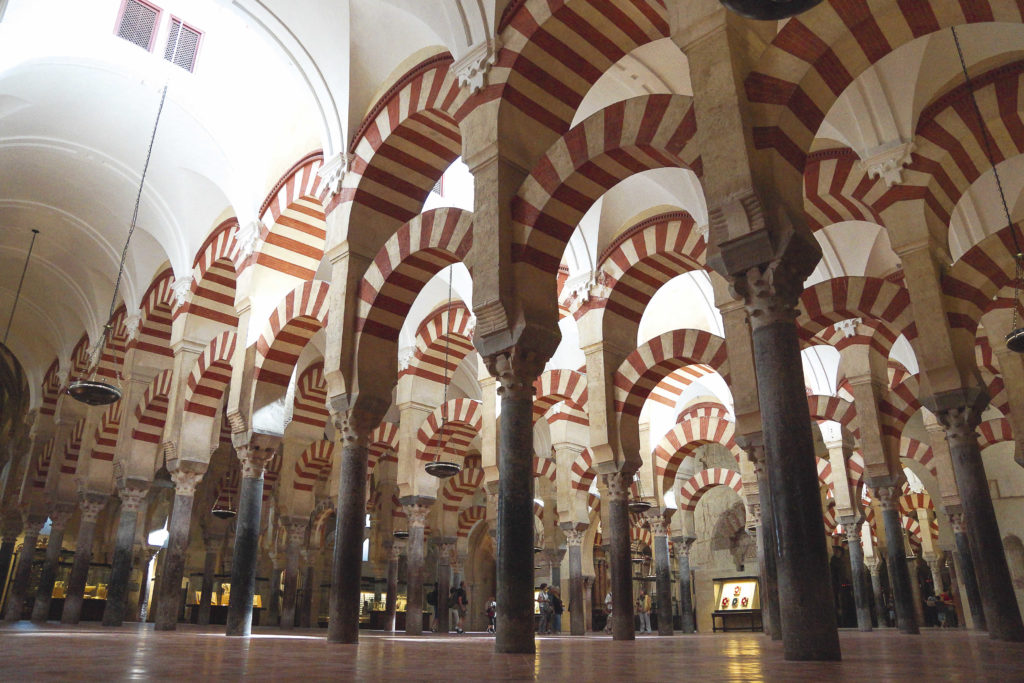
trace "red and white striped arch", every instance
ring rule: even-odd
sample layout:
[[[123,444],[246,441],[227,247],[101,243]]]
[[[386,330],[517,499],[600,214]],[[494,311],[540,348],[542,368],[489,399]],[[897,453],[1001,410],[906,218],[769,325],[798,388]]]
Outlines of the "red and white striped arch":
[[[116,311],[111,321],[111,329],[103,346],[102,352],[96,371],[96,376],[110,380],[118,378],[123,370],[123,364],[129,341],[126,323],[126,310],[123,303]]]
[[[54,453],[58,452],[59,447],[56,440],[56,436],[52,436],[46,443],[40,452],[40,456],[36,462],[34,471],[32,474],[32,488],[37,489],[44,489],[49,472],[49,468],[52,462]]]
[[[353,213],[356,223],[403,223],[419,213],[431,189],[447,168],[461,154],[462,138],[458,123],[466,112],[462,109],[469,92],[460,88],[456,76],[451,70],[452,59],[449,54],[431,56],[414,67],[396,82],[376,103],[353,136],[349,152],[352,159],[350,172],[344,177],[341,191],[328,208],[342,202],[354,202]]]
[[[357,330],[364,334],[393,343],[397,341],[399,333],[407,315],[418,294],[434,275],[450,264],[464,260],[472,244],[472,213],[454,208],[441,208],[419,214],[402,226],[381,249],[368,269],[360,286],[359,321]]]
[[[700,364],[686,366],[675,370],[660,380],[646,399],[674,409],[679,398],[685,389],[694,382],[705,376],[716,373],[715,369],[708,365]]]
[[[984,449],[997,444],[1007,442],[1014,442],[1014,437],[1010,422],[1006,417],[1000,417],[983,422],[978,426],[977,431],[979,436],[978,440],[980,449]]]
[[[169,369],[158,374],[146,388],[135,408],[136,425],[132,433],[132,438],[136,441],[157,445],[161,442],[164,427],[168,408],[168,399],[173,383],[173,371]]]
[[[62,475],[75,475],[77,470],[81,446],[86,424],[86,419],[84,417],[75,422],[67,437],[64,446],[64,456],[60,471]]]
[[[459,510],[464,499],[468,496],[472,496],[482,483],[484,478],[484,472],[482,468],[476,467],[465,467],[457,475],[448,479],[442,488],[441,495],[441,500],[445,511],[451,512]]]
[[[638,544],[642,547],[647,547],[653,549],[653,535],[650,530],[634,524],[630,528],[630,541],[634,544]]]
[[[233,218],[225,221],[215,228],[200,248],[194,260],[189,302],[175,311],[174,316],[186,314],[236,328],[238,320],[234,305],[239,249],[236,237],[238,222]]]
[[[902,496],[898,499],[898,503],[901,514],[909,516],[918,510],[927,510],[934,511],[935,507],[930,495],[924,492],[913,493]]]
[[[477,523],[486,519],[487,508],[484,506],[477,505],[463,509],[458,515],[457,528],[457,537],[467,539],[473,528]]]
[[[556,463],[553,458],[542,458],[534,455],[533,460],[533,473],[535,478],[546,478],[553,483],[555,482],[557,470]]]
[[[408,366],[401,374],[408,374],[438,383],[445,383],[446,378],[450,380],[458,366],[469,353],[475,350],[472,341],[472,335],[474,323],[472,315],[460,299],[442,305],[427,316],[417,329],[414,355]]]
[[[832,466],[830,461],[819,457],[815,456],[817,475],[819,484],[827,489],[826,493],[828,498],[834,498],[834,486],[832,480]]]
[[[226,389],[231,380],[231,364],[237,341],[237,334],[232,331],[225,331],[213,339],[199,356],[190,372],[185,390],[184,410],[188,413],[213,418],[217,416]]]
[[[877,334],[871,337],[871,347],[887,358],[892,345],[901,333],[911,338],[915,335],[911,328],[913,324],[909,295],[906,289],[880,278],[853,276],[845,276],[824,281],[804,290],[800,298],[801,308],[797,323],[805,336],[811,337],[836,323],[853,318],[862,318],[865,322],[880,321]]]
[[[823,420],[838,422],[852,434],[855,438],[859,438],[859,426],[857,420],[856,408],[854,403],[837,396],[815,395],[808,395],[808,406],[811,419],[822,421]]]
[[[898,450],[904,429],[911,418],[921,407],[918,397],[921,393],[917,376],[912,375],[899,385],[887,391],[880,399],[878,403],[878,411],[881,418],[881,432],[884,440],[886,440],[893,451]]]
[[[312,491],[318,478],[325,472],[329,473],[332,466],[335,450],[335,444],[327,440],[319,440],[311,443],[302,453],[295,463],[295,470],[294,489],[298,491]]]
[[[584,120],[555,142],[523,183],[512,204],[513,229],[512,250],[513,261],[525,263],[545,273],[556,275],[567,243],[583,215],[598,198],[618,183],[630,176],[648,170],[670,167],[689,168],[700,174],[700,162],[695,142],[696,120],[690,97],[658,94],[633,98],[612,104]]]
[[[566,402],[578,409],[585,409],[587,400],[587,386],[585,374],[571,370],[562,369],[545,371],[534,383],[535,395],[533,406],[533,421],[535,422],[556,404],[562,402]]]
[[[263,226],[261,237],[263,244],[255,256],[255,262],[274,271],[289,275],[303,281],[312,280],[323,257],[326,238],[326,220],[324,207],[319,198],[323,190],[318,172],[323,162],[322,154],[317,153],[300,160],[273,189],[265,201],[261,211],[260,221]]]
[[[118,401],[108,406],[104,411],[96,428],[93,450],[90,457],[95,460],[106,461],[113,461],[122,417],[122,401]]]
[[[739,472],[730,469],[720,468],[709,468],[697,473],[682,485],[679,495],[680,501],[680,509],[686,511],[693,511],[701,498],[707,491],[716,486],[724,486],[733,490],[742,498],[742,478]]]
[[[88,373],[90,360],[89,351],[89,338],[87,332],[83,334],[73,348],[70,357],[70,370],[67,382],[85,378]]]
[[[605,310],[637,326],[651,298],[660,287],[678,275],[703,268],[705,264],[707,245],[705,238],[696,228],[693,218],[686,212],[671,212],[649,218],[641,222],[616,239],[600,266],[604,283],[610,290],[607,300],[603,302]]]
[[[265,504],[272,496],[275,486],[279,480],[282,467],[282,458],[279,450],[271,459],[268,463],[264,475],[263,492],[262,499]]]
[[[293,421],[313,426],[321,429],[325,427],[330,416],[326,406],[327,388],[323,372],[323,360],[310,364],[299,376],[296,385],[293,413]]]
[[[847,221],[861,221],[882,224],[882,218],[874,206],[886,193],[887,187],[880,178],[873,179],[869,177],[858,155],[848,147],[822,150],[808,155],[803,173],[804,206],[810,227],[815,231],[830,225]]]
[[[129,344],[130,348],[168,358],[174,357],[170,345],[173,316],[173,290],[174,274],[172,269],[168,267],[156,276],[142,298],[141,319],[137,335]]]
[[[948,307],[947,318],[952,328],[966,330],[974,336],[982,316],[990,307],[999,290],[1005,287],[1013,287],[1015,279],[1015,256],[1017,252],[1014,246],[1011,230],[1022,230],[1021,224],[1014,224],[986,237],[962,255],[942,277],[942,287]]]
[[[725,342],[721,337],[701,330],[687,329],[670,331],[648,341],[629,355],[616,372],[614,378],[614,398],[616,412],[639,418],[644,402],[660,382],[675,371],[690,365],[708,365],[728,379]]]
[[[270,316],[264,330],[257,341],[256,361],[254,378],[256,382],[285,387],[289,384],[293,370],[304,347],[315,334],[326,325],[329,305],[328,298],[329,284],[323,281],[315,280],[303,283],[285,296]]]
[[[434,460],[436,449],[443,440],[443,453],[465,456],[472,441],[479,434],[482,424],[482,412],[481,402],[466,398],[452,399],[436,408],[424,421],[417,434],[417,460]],[[446,416],[443,435],[441,432],[442,415]]]
[[[830,501],[827,505],[823,506],[823,521],[826,535],[837,535],[838,520],[834,501]]]
[[[585,492],[589,491],[597,473],[593,466],[593,457],[588,447],[584,449],[572,464],[570,474],[570,484],[573,490]]]
[[[691,457],[701,445],[718,444],[730,449],[739,464],[742,455],[741,451],[734,441],[735,427],[724,410],[700,417],[695,412],[683,413],[677,423],[660,441],[654,451],[655,475],[661,479],[661,492],[667,492],[672,490],[680,467],[687,457]]]
[[[231,458],[232,462],[217,483],[214,491],[215,503],[215,507],[219,506],[237,509],[240,498],[241,469],[236,458]]]
[[[59,360],[55,357],[54,359],[44,374],[41,389],[41,400],[40,413],[44,416],[53,416],[56,411],[56,405],[59,398],[61,388],[59,374]]]
[[[371,433],[369,447],[367,474],[369,480],[377,464],[384,461],[397,462],[398,436],[398,424],[382,420]]]

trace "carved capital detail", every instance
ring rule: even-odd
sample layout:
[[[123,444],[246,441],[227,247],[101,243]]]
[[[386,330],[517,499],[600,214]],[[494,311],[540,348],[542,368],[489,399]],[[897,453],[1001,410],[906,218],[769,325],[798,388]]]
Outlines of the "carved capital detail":
[[[103,494],[84,492],[80,494],[79,505],[81,512],[81,521],[85,523],[95,523],[99,514],[103,509],[109,497]]]
[[[647,520],[649,524],[652,535],[656,537],[667,536],[669,531],[669,523],[660,513],[647,515]]]
[[[603,479],[606,487],[607,487],[610,500],[624,502],[628,501],[632,482],[632,476],[626,474],[621,472],[614,473],[603,475]]]
[[[977,447],[977,436],[976,428],[980,422],[980,411],[966,406],[951,408],[938,412],[936,416],[945,429],[945,434],[951,449],[957,449]]]
[[[175,485],[175,491],[176,495],[191,497],[195,496],[195,491],[202,479],[204,473],[196,471],[180,469],[170,472],[171,478]]]
[[[74,512],[76,506],[69,504],[59,503],[49,512],[49,517],[51,521],[51,533],[63,531]]]
[[[953,533],[956,534],[963,534],[967,533],[967,529],[964,518],[962,513],[949,513],[949,519]]]
[[[424,528],[426,524],[426,519],[431,509],[431,505],[416,503],[403,506],[408,522],[410,528],[415,527]]]
[[[902,169],[912,162],[912,156],[915,146],[913,142],[904,143],[897,141],[862,154],[862,166],[871,179],[881,178],[889,188],[903,183]]]
[[[240,224],[236,227],[235,236],[237,242],[239,246],[238,257],[239,260],[245,260],[258,250],[265,227],[261,221],[257,220],[252,220],[244,226]]]
[[[127,511],[132,512],[137,512],[146,496],[149,488],[148,483],[142,484],[141,482],[137,483],[133,482],[132,484],[127,484],[119,489],[119,496],[122,502],[122,508]]]
[[[462,56],[451,65],[450,69],[456,76],[461,86],[469,88],[470,92],[474,93],[482,89],[487,83],[487,75],[491,67],[495,63],[502,46],[500,39],[496,37],[486,39],[474,45]]]
[[[499,396],[513,399],[532,400],[535,393],[534,383],[543,370],[546,360],[539,357],[535,352],[517,347],[488,357],[485,362],[490,373],[496,378],[500,385],[498,392]]]
[[[569,529],[564,530],[567,546],[572,547],[582,547],[583,542],[586,534],[586,529]]]
[[[764,267],[754,267],[732,279],[732,286],[735,294],[744,301],[752,329],[780,322],[793,322],[798,315],[797,304],[803,288],[802,279],[782,261],[776,260]]]
[[[685,536],[671,538],[674,547],[678,556],[689,558],[689,554],[696,539],[695,537]]]
[[[306,533],[308,526],[308,520],[304,518],[289,518],[281,521],[287,532],[287,543],[289,547],[295,548],[301,544],[305,539]]]
[[[259,479],[263,478],[266,467],[276,453],[280,442],[279,438],[268,435],[254,434],[247,442],[240,446],[236,444],[236,453],[242,467],[242,477]]]
[[[188,276],[175,279],[171,287],[174,297],[175,309],[183,306],[190,302],[191,298],[191,289],[193,282],[193,276]]]
[[[844,523],[844,530],[848,543],[853,544],[860,544],[861,540],[861,533],[862,521],[858,521],[851,523]]]
[[[894,486],[880,486],[875,488],[875,496],[878,500],[883,511],[899,510],[899,503],[900,491],[898,487]]]

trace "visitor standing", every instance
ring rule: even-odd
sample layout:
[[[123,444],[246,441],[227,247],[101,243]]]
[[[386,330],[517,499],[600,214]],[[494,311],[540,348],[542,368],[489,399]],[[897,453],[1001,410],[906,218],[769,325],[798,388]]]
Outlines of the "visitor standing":
[[[459,635],[464,633],[464,618],[467,613],[468,605],[468,597],[466,592],[465,581],[461,581],[455,592],[456,624],[456,631]]]
[[[642,588],[636,602],[637,612],[639,616],[639,629],[640,633],[652,633],[650,619],[651,601],[650,597]]]
[[[492,634],[496,632],[496,604],[495,597],[491,596],[488,601],[485,612],[489,621],[487,632]]]
[[[613,615],[612,613],[613,607],[612,594],[609,588],[604,599],[607,617],[606,620],[606,624],[604,630],[607,633],[611,633],[612,629],[612,619]]]
[[[563,603],[560,598],[560,592],[558,588],[552,586],[549,591],[549,598],[552,611],[552,624],[551,633],[560,634],[562,630],[561,620],[564,609]]]
[[[539,590],[537,598],[539,615],[540,617],[537,632],[540,634],[544,634],[550,631],[552,611],[550,601],[547,583],[542,583]]]

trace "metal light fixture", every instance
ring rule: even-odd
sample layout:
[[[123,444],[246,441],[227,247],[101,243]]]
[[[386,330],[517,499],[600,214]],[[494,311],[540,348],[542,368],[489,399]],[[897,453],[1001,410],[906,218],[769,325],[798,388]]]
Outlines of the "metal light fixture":
[[[143,190],[157,130],[166,98],[167,85],[164,85],[143,168],[130,226],[122,252],[108,317],[94,357],[91,362],[93,368],[89,378],[72,381],[66,391],[74,399],[91,406],[108,405],[120,400],[122,394],[121,389],[114,385],[94,378],[104,349],[112,328],[112,322],[116,307],[118,294],[130,241],[136,226]]]
[[[36,238],[39,233],[37,229],[30,230],[33,234],[27,254],[19,282],[9,318],[6,328],[3,340],[4,345],[6,346],[9,334],[19,300],[22,288]]]
[[[440,456],[445,437],[445,430],[448,408],[447,401],[449,380],[448,373],[448,364],[450,349],[450,330],[446,330],[444,361],[444,388],[442,406],[442,420],[438,435],[435,460],[428,462],[425,466],[426,473],[440,479],[446,479],[456,475],[461,471],[462,467],[458,462],[440,460]],[[453,265],[450,265],[448,275],[448,291],[449,317],[450,318],[450,306],[452,294],[452,285]]]
[[[409,539],[409,531],[405,530],[395,530],[393,533],[394,538],[401,540]]]
[[[758,20],[778,20],[787,18],[803,12],[819,4],[822,0],[721,0],[722,4],[727,8],[745,17]]]
[[[166,464],[166,455],[164,454],[161,467],[155,472],[152,484],[153,488],[165,488],[174,489],[175,485],[172,479]]]
[[[992,170],[1000,198],[1002,207],[1010,233],[1014,249],[1015,268],[1013,308],[1011,330],[1005,338],[1008,349],[1017,353],[1024,353],[1024,327],[1019,327],[1018,310],[1020,303],[1020,293],[1024,276],[1024,256],[1017,237],[1017,231],[1014,227],[1005,197],[1004,191],[991,147],[990,136],[979,108],[955,27],[950,27],[963,75],[964,81],[981,134],[986,158]]]
[[[630,500],[627,505],[629,512],[637,514],[641,514],[651,509],[653,506],[651,502],[644,500],[641,481],[637,473],[634,473],[634,481],[636,484],[638,493],[637,497]]]
[[[237,509],[232,505],[232,501],[230,489],[229,488],[227,502],[221,503],[219,498],[215,503],[211,511],[212,515],[220,519],[229,519],[234,518],[237,514]]]

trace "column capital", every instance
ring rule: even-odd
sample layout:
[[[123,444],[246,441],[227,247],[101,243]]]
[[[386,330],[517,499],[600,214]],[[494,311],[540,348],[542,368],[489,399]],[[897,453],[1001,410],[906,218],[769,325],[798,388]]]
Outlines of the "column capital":
[[[898,487],[894,485],[886,485],[882,486],[878,486],[874,488],[875,496],[879,502],[882,510],[887,511],[894,510],[898,511],[899,507],[898,503],[900,491]]]
[[[38,535],[48,519],[45,514],[41,514],[26,509],[21,514],[22,523],[26,535],[34,534]]]
[[[175,486],[175,494],[188,497],[194,497],[196,488],[200,483],[205,472],[190,468],[191,469],[176,469],[170,473],[171,478]]]
[[[76,506],[71,503],[57,503],[50,509],[49,516],[51,523],[51,533],[63,531],[75,510]]]
[[[542,372],[547,359],[537,352],[520,346],[516,346],[509,349],[496,353],[485,358],[485,363],[488,370],[496,379],[499,384],[498,392],[499,396],[514,399],[532,399],[535,393],[534,383]]]
[[[645,516],[650,528],[652,535],[656,537],[663,536],[667,536],[669,532],[669,522],[665,519],[664,515],[660,510],[654,509],[646,513]]]
[[[118,494],[122,502],[122,509],[129,512],[137,512],[149,491],[149,482],[137,480],[128,480],[118,489]]]
[[[283,517],[280,522],[287,532],[287,545],[293,548],[299,545],[305,540],[306,532],[308,525],[308,519],[303,517]]]
[[[343,447],[368,446],[370,435],[380,422],[390,406],[390,399],[377,399],[365,393],[355,397],[345,395],[328,398],[328,406],[331,411],[332,421],[341,438]]]
[[[963,534],[967,533],[967,529],[963,514],[962,512],[955,512],[948,515],[952,530],[954,534]]]
[[[613,501],[628,501],[632,480],[632,476],[622,472],[615,472],[602,475],[603,482],[608,491],[609,499]]]
[[[843,522],[845,534],[848,542],[851,544],[859,544],[861,541],[861,529],[863,520],[858,519],[851,522]]]
[[[988,404],[989,398],[987,391],[984,387],[978,386],[943,392],[922,398],[922,403],[930,410],[945,429],[945,434],[951,448],[976,446],[977,442],[976,428],[980,423],[982,413]]]
[[[763,437],[763,432],[756,432],[754,433],[740,435],[735,438],[735,442],[746,452],[749,461],[754,464],[754,470],[758,478],[762,477],[766,460]]]
[[[430,512],[434,503],[434,499],[419,497],[412,497],[411,499],[402,502],[408,521],[409,528],[424,528],[426,524],[426,519]]]
[[[744,300],[752,330],[778,322],[793,322],[798,315],[797,304],[802,291],[804,278],[801,272],[791,268],[782,260],[775,260],[764,266],[756,266],[734,276],[731,281],[732,288],[736,295]]]
[[[233,433],[232,438],[236,453],[242,467],[242,478],[263,478],[266,467],[277,451],[282,439],[276,436],[256,433]]]
[[[567,528],[563,528],[563,532],[566,538],[567,547],[581,547],[585,538],[588,526],[586,525],[574,525]]]
[[[95,523],[99,514],[105,507],[109,497],[105,494],[90,492],[80,492],[79,507],[81,511],[81,521],[87,523]]]
[[[693,544],[696,540],[696,537],[684,536],[678,536],[670,538],[672,541],[677,553],[688,557]]]

